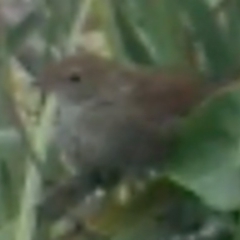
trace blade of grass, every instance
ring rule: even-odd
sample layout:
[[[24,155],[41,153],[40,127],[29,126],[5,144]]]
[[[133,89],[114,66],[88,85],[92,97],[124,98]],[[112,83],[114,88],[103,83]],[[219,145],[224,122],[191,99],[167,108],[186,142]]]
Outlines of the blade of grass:
[[[163,66],[188,64],[188,60],[186,56],[186,50],[184,44],[185,38],[185,34],[177,5],[175,1],[171,0],[156,1],[138,0],[128,1],[122,0],[124,1],[113,1],[114,6],[120,11],[124,17],[122,19],[128,19],[128,22],[132,24],[137,31],[139,36],[137,40],[146,48],[148,49],[155,64]],[[120,36],[120,40],[127,38],[127,34],[122,31]],[[116,25],[117,29],[118,25]]]
[[[227,75],[233,69],[236,62],[235,56],[227,42],[220,25],[206,2],[201,0],[183,0],[179,5],[188,16],[197,38],[203,46],[210,73],[217,77],[223,77]]]
[[[38,228],[41,228],[41,226],[36,225],[36,220],[38,219],[36,205],[39,200],[43,190],[42,187],[42,183],[43,179],[35,165],[32,163],[32,159],[27,162],[27,166],[25,188],[22,199],[21,210],[18,226],[16,233],[16,240],[32,240],[34,236],[34,238],[47,240],[49,236],[39,236]],[[42,164],[46,163],[47,157],[47,150],[49,135],[51,132],[50,130],[52,122],[56,102],[52,99],[50,99],[45,110],[42,115],[40,123],[32,134],[33,134],[33,147],[38,157],[42,162]],[[45,234],[49,232],[47,228],[43,233],[41,230],[41,234]]]

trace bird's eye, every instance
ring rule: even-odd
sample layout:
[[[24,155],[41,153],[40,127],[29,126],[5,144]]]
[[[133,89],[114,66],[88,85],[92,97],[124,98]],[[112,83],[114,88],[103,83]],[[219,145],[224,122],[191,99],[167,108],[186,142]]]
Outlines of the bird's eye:
[[[78,83],[81,82],[82,78],[80,73],[76,72],[74,72],[70,74],[68,78],[69,81],[74,83]]]

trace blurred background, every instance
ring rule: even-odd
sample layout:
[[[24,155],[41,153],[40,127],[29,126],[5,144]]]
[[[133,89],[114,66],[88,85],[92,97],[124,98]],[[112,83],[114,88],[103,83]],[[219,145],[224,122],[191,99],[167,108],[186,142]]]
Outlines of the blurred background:
[[[160,178],[156,172],[154,180],[143,182],[125,182],[108,192],[101,189],[86,197],[85,205],[76,207],[68,206],[69,212],[57,222],[39,218],[40,214],[37,207],[53,183],[57,183],[70,173],[68,168],[59,161],[59,153],[51,143],[51,133],[55,104],[53,100],[43,95],[32,84],[39,74],[52,60],[60,59],[84,49],[125,63],[144,64],[155,67],[181,66],[203,72],[212,81],[220,81],[230,78],[239,79],[240,67],[240,0],[66,0],[0,0],[0,7],[0,187],[0,240],[33,240],[42,239],[71,240],[75,239],[150,240],[240,240],[240,127],[240,90],[237,85],[226,91],[210,98],[205,105],[198,108],[186,118],[169,160],[171,163],[166,177]]]

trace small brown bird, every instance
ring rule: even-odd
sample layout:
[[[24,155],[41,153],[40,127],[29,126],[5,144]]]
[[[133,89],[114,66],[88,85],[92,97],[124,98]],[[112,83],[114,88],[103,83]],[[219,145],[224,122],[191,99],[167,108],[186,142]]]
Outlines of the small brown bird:
[[[146,172],[150,167],[164,169],[172,135],[178,127],[179,118],[186,116],[196,105],[216,90],[222,87],[225,83],[207,81],[199,75],[189,70],[172,68],[166,69],[154,69],[141,66],[128,66],[90,54],[83,53],[83,55],[73,56],[49,65],[39,78],[37,83],[45,92],[55,94],[58,99],[59,107],[58,123],[56,127],[56,141],[58,145],[66,154],[68,159],[76,169],[81,170],[82,177],[85,173],[103,173],[109,176],[129,175]],[[70,181],[71,191],[65,186],[65,190],[59,190],[62,194],[80,196],[81,189],[91,188],[94,184],[87,183],[83,178],[75,177],[74,184]],[[52,211],[56,202],[52,196],[53,206],[46,207]],[[81,181],[82,187],[77,181]],[[71,202],[69,199],[65,201]]]

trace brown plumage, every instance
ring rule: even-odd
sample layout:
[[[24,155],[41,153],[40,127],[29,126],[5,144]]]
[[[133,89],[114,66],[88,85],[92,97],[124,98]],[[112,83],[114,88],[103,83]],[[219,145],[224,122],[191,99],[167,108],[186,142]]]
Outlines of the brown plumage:
[[[83,173],[102,173],[108,176],[131,175],[145,172],[150,168],[164,169],[172,135],[178,127],[179,118],[187,115],[195,106],[225,83],[211,83],[190,70],[173,68],[165,69],[153,69],[140,66],[125,66],[109,60],[90,54],[66,58],[59,62],[51,64],[38,79],[38,84],[46,93],[55,93],[59,101],[59,123],[56,127],[56,141],[58,145],[67,155],[68,159],[76,169],[81,169]],[[90,188],[94,185],[88,183],[81,177],[77,177],[72,184],[71,191],[62,189],[59,193],[65,191],[65,196],[84,196],[80,189],[86,189],[89,184]],[[58,216],[59,208],[54,210]],[[66,202],[75,202],[69,198]],[[56,195],[52,196],[52,203],[57,199],[53,200]]]
[[[166,69],[153,69],[141,66],[124,66],[110,60],[104,59],[95,55],[88,54],[70,57],[58,63],[50,64],[38,81],[39,85],[45,90],[49,92],[54,92],[72,102],[79,105],[89,101],[103,101],[126,107],[124,111],[128,114],[132,112],[140,114],[145,117],[153,116],[158,123],[164,119],[168,119],[175,115],[178,116],[185,114],[210,90],[210,83],[202,80],[195,72],[189,70],[172,68]]]

